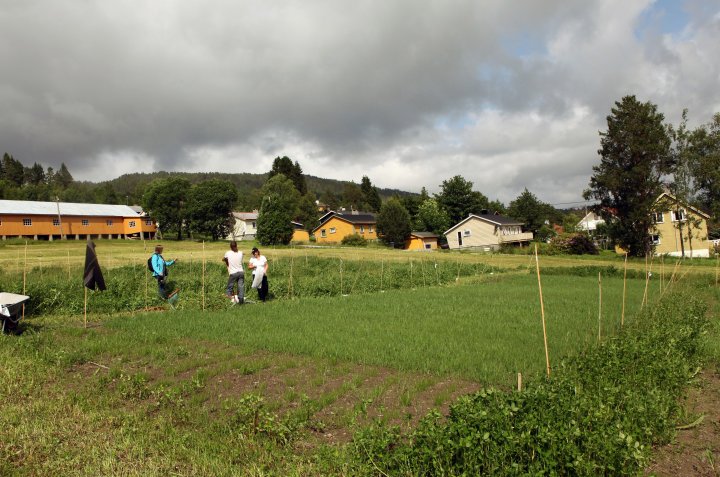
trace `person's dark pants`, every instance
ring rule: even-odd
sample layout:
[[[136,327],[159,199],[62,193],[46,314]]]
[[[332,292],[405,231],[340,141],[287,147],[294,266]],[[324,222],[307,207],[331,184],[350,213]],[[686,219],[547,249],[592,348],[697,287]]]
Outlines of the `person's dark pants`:
[[[260,300],[265,302],[268,294],[269,287],[268,284],[267,276],[263,276],[262,280],[261,285],[258,289],[258,295]]]
[[[166,281],[166,277],[162,276],[156,276],[155,278],[157,279],[158,283],[158,293],[160,297],[164,300],[167,299],[167,293],[165,287]]]
[[[229,275],[226,290],[226,294],[228,297],[232,297],[235,285],[237,285],[237,294],[239,303],[243,303],[244,295],[244,272],[242,271],[234,274]]]

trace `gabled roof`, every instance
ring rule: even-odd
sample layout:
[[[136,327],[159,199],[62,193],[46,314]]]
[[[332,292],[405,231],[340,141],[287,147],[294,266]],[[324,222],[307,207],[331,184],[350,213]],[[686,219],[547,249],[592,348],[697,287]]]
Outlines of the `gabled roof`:
[[[320,229],[323,226],[330,220],[334,218],[356,225],[367,225],[376,223],[375,215],[370,213],[350,212],[345,212],[341,213],[339,212],[331,211],[320,217],[320,225],[316,226],[313,231]]]
[[[411,232],[410,235],[414,237],[421,238],[438,238],[438,235],[435,234],[430,232],[426,232],[422,231],[423,232]]]
[[[656,199],[656,203],[660,202],[663,198],[667,198],[672,201],[678,203],[682,204],[683,207],[690,210],[708,220],[712,217],[705,212],[692,206],[691,205],[681,201],[677,198],[668,192],[664,192]]]
[[[508,226],[513,225],[522,226],[523,222],[517,220],[512,218],[500,215],[488,215],[484,214],[480,215],[470,214],[468,217],[450,228],[444,232],[444,235],[448,234],[449,232],[465,223],[474,218],[493,225],[500,226]]]
[[[136,218],[141,216],[136,211],[126,205],[93,204],[85,203],[52,202],[36,201],[8,200],[0,200],[0,214],[35,215],[50,215],[54,216],[58,215],[58,206],[61,215],[68,216],[101,216],[124,217]]]
[[[258,212],[232,212],[233,217],[237,219],[244,220],[256,220],[258,216]]]

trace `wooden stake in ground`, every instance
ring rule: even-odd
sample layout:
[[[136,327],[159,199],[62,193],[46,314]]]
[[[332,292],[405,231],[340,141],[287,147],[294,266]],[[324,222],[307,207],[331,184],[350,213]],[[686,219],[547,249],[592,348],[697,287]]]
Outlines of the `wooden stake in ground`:
[[[202,310],[205,311],[205,278],[206,266],[205,243],[203,239],[202,246]]]
[[[519,371],[517,374],[517,391],[520,392],[522,391],[522,375]]]
[[[601,339],[601,334],[602,312],[602,293],[601,276],[601,272],[598,272],[598,277],[599,297],[599,301],[598,324],[598,340],[600,343]]]
[[[535,244],[535,255],[536,267],[538,282],[540,302],[542,323],[543,331],[544,345],[546,361],[546,368],[547,376],[550,377],[551,370],[550,366],[549,355],[547,340],[546,326],[544,308],[543,296],[541,284],[541,278],[537,248],[537,244]]]
[[[647,304],[648,298],[648,294],[649,280],[652,274],[651,272],[652,268],[652,262],[654,258],[654,255],[651,255],[651,258],[649,267],[648,269],[647,262],[647,255],[646,258],[646,277],[645,288],[643,296],[643,300],[641,306],[641,310]]]
[[[383,288],[383,283],[384,265],[384,259],[382,259],[381,262],[381,266],[380,285],[380,291],[384,291]]]
[[[627,271],[627,259],[628,255],[626,251],[625,253],[624,275],[623,286],[622,308],[621,319],[621,327],[624,326],[625,307],[626,297],[626,293]]]
[[[23,295],[25,295],[26,291],[26,285],[27,265],[27,250],[28,244],[25,240],[24,257],[23,278]]]

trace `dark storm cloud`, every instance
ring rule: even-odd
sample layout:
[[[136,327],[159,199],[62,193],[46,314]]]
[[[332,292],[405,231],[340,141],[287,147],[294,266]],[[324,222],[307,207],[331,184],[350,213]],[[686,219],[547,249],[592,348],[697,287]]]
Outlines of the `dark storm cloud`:
[[[135,170],[187,170],[264,171],[276,154],[291,154],[308,173],[358,181],[364,173],[384,187],[436,189],[443,178],[462,173],[490,196],[510,200],[530,184],[555,197],[564,173],[571,182],[565,195],[579,196],[578,171],[569,172],[563,161],[574,160],[589,173],[597,147],[597,132],[613,101],[632,92],[671,111],[684,107],[697,108],[698,121],[706,121],[717,102],[718,59],[706,56],[718,39],[718,18],[688,7],[689,30],[668,38],[659,33],[638,37],[635,30],[639,16],[655,5],[649,0],[594,2],[417,1],[203,2],[196,0],[152,2],[112,1],[29,0],[0,5],[0,64],[6,65],[0,84],[0,147],[26,163],[38,162],[55,167],[64,161],[77,177],[99,180]],[[496,160],[504,160],[495,180],[488,180],[487,168]],[[536,177],[545,170],[548,176],[548,188]],[[527,166],[535,158],[542,158],[545,167]]]

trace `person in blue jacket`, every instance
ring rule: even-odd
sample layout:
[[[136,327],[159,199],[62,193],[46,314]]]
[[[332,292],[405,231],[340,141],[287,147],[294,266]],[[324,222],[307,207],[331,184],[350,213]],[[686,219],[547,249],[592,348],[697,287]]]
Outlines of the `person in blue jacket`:
[[[156,245],[155,250],[151,258],[151,262],[153,270],[153,276],[158,280],[158,294],[163,299],[167,299],[167,293],[165,289],[166,281],[168,274],[167,268],[175,263],[176,260],[167,261],[162,257],[163,247],[162,245]]]

